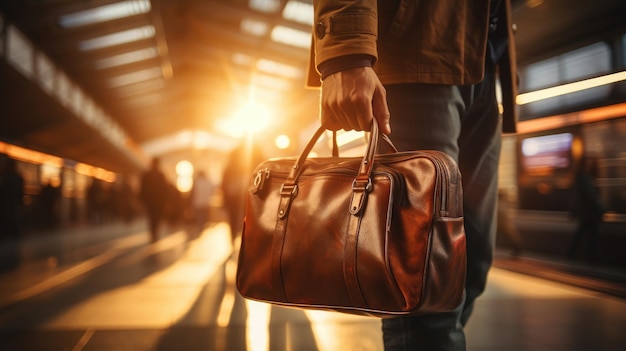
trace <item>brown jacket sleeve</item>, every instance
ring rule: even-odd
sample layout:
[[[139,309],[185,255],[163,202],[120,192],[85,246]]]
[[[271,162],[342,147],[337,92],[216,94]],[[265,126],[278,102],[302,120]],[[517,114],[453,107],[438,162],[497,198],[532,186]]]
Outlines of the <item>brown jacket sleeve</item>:
[[[377,0],[314,0],[314,10],[315,8],[312,45],[307,82],[309,86],[320,86],[319,73],[316,68],[320,63],[337,57],[356,54],[369,55],[377,60],[377,34],[378,30],[377,11]]]

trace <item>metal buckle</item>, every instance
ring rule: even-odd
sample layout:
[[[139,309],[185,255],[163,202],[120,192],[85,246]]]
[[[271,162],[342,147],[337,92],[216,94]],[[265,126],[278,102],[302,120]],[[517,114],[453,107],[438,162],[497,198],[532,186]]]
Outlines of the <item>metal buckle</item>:
[[[353,191],[357,191],[357,190],[370,192],[372,189],[372,185],[371,178],[368,178],[367,180],[367,184],[363,187],[358,187],[357,189],[357,179],[354,179],[352,185],[352,189]]]
[[[285,186],[287,185],[284,183],[281,185],[280,194],[283,195],[287,195],[296,196],[298,191],[298,187],[297,184],[289,185]]]

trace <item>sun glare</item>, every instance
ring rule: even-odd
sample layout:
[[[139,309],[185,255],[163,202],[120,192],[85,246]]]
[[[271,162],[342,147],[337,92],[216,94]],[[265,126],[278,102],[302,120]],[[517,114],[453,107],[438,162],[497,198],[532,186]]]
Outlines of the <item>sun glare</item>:
[[[236,137],[240,137],[246,134],[256,134],[267,128],[270,122],[270,111],[264,106],[252,101],[244,105],[229,118],[219,122],[218,127],[223,133]]]

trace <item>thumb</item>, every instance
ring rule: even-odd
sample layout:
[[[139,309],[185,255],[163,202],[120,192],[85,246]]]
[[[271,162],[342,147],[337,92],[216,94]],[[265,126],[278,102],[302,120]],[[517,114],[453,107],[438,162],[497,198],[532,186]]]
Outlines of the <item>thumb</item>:
[[[377,120],[379,128],[381,132],[387,135],[391,134],[390,117],[390,113],[387,102],[386,97],[386,92],[382,84],[376,91],[373,97],[372,105],[374,117]]]

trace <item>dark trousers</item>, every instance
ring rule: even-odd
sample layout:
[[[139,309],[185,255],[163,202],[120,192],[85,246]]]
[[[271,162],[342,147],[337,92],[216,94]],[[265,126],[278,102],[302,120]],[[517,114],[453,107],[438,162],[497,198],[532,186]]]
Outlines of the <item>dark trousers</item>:
[[[497,198],[498,168],[501,145],[501,124],[495,95],[494,66],[490,63],[487,68],[486,77],[480,84],[464,86],[454,86],[415,84],[386,85],[391,118],[392,133],[391,138],[399,150],[435,149],[446,152],[457,160],[462,175],[464,198],[464,217],[467,240],[467,268],[465,300],[455,312],[386,319],[382,320],[385,351],[397,350],[460,351],[466,349],[463,327],[471,314],[475,299],[484,291],[488,272],[492,264],[495,241]]]

